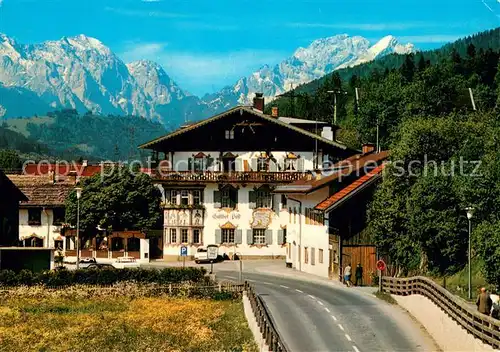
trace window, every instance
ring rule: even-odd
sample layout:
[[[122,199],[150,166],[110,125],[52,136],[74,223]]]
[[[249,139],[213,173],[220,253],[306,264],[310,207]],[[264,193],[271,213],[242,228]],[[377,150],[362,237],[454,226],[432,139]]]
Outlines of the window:
[[[225,133],[225,139],[234,139],[234,130],[226,130]]]
[[[176,229],[170,229],[170,243],[177,243],[177,236]]]
[[[287,243],[287,229],[285,229],[287,228],[283,229],[283,243]]]
[[[225,187],[221,192],[221,206],[224,208],[235,208],[237,201],[237,193],[238,191],[232,187]]]
[[[297,159],[292,159],[289,158],[285,159],[285,171],[297,171],[298,167],[298,163]]]
[[[235,234],[235,230],[233,229],[222,229],[222,243],[234,243]]]
[[[182,190],[181,193],[181,205],[189,205],[189,191],[185,190]]]
[[[202,201],[201,198],[201,194],[202,194],[200,190],[194,190],[193,193],[193,205],[200,205]]]
[[[268,171],[268,159],[264,157],[259,157],[257,160],[257,171]]]
[[[65,220],[65,209],[63,208],[54,208],[53,211],[53,225],[61,225]]]
[[[28,210],[28,224],[31,225],[41,225],[41,209],[39,208],[31,208],[29,209]]]
[[[253,244],[266,244],[266,240],[265,229],[253,229]]]
[[[204,157],[195,157],[194,160],[193,166],[193,170],[196,172],[200,172],[205,170],[206,162]]]
[[[272,197],[271,193],[267,190],[258,190],[256,196],[256,204],[257,208],[271,208],[272,204]]]
[[[315,248],[311,248],[311,265],[315,265]]]
[[[178,191],[176,190],[170,190],[170,198],[169,200],[170,204],[175,205],[177,205],[177,197]]]
[[[315,225],[320,226],[324,224],[324,217],[323,213],[316,211],[312,208],[306,208],[305,211],[305,223],[311,225]]]
[[[181,229],[181,243],[188,243],[188,229]]]
[[[318,260],[321,265],[323,262],[323,249],[319,249],[318,252]]]
[[[304,263],[307,264],[308,262],[308,258],[309,260],[308,256],[309,252],[308,254],[308,249],[306,246],[304,249]]]
[[[201,242],[200,230],[198,229],[193,229],[193,240],[192,242],[196,244],[202,243]]]

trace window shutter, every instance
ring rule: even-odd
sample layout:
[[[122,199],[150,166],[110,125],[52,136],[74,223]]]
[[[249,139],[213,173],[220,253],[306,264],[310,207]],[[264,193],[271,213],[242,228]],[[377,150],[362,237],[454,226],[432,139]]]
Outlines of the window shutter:
[[[256,208],[256,204],[257,192],[255,191],[249,191],[249,205],[250,209],[252,209]]]
[[[188,158],[188,171],[193,171],[193,158]]]
[[[241,229],[237,229],[236,231],[235,229],[235,240],[234,238],[235,244],[242,244],[242,231]]]
[[[279,230],[278,231],[278,244],[283,244],[284,242],[284,231],[285,230],[281,229]]]
[[[256,158],[252,158],[251,161],[251,167],[252,171],[257,171],[257,160]]]
[[[266,243],[267,245],[271,245],[273,242],[272,238],[273,234],[273,231],[270,229],[266,230],[265,231]]]
[[[279,213],[279,201],[276,197],[280,195],[277,195],[271,194],[272,207],[273,211],[277,214]]]
[[[222,238],[221,229],[216,229],[215,232],[215,240],[216,244],[221,244],[222,242]]]
[[[238,202],[238,189],[232,189],[230,193],[231,200],[231,204],[232,208],[236,208],[236,206]]]
[[[297,158],[297,167],[299,172],[304,172],[304,160],[303,158],[299,158],[298,160]]]
[[[214,191],[214,200],[213,205],[214,203],[214,208],[220,208],[221,206],[221,192],[219,191]]]
[[[250,229],[248,230],[247,231],[247,244],[249,245],[253,244],[253,231],[254,230]]]
[[[272,172],[276,172],[277,170],[277,161],[270,160],[269,163],[269,167],[270,167],[269,171]]]

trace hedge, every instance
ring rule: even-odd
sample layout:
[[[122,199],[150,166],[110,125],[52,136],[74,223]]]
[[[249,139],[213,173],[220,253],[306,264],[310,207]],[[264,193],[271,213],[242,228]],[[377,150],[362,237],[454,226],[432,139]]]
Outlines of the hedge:
[[[89,285],[111,285],[121,282],[153,283],[161,285],[175,284],[184,282],[193,283],[199,283],[204,282],[206,271],[204,268],[189,268],[174,268],[152,269],[131,268],[119,269],[90,269],[68,270],[54,270],[37,273],[27,270],[23,270],[17,273],[10,270],[0,270],[0,286],[26,286],[41,285],[49,287],[68,286],[80,284]]]

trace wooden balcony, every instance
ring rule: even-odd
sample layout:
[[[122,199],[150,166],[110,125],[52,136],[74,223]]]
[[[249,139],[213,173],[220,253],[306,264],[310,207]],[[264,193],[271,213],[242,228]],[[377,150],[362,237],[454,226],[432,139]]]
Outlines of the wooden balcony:
[[[303,172],[222,172],[206,172],[176,171],[163,171],[161,172],[156,172],[153,176],[155,179],[164,183],[176,183],[180,182],[197,183],[214,183],[229,182],[234,183],[238,182],[243,183],[290,183],[298,180],[304,177],[307,174]]]

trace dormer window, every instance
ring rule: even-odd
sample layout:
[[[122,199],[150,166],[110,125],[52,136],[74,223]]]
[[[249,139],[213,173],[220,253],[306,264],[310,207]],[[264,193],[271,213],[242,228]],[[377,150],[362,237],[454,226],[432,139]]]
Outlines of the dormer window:
[[[196,172],[200,172],[205,170],[207,166],[207,157],[203,152],[202,154],[201,152],[193,156],[193,171]]]
[[[298,157],[293,153],[287,153],[287,155],[285,159],[284,168],[285,171],[298,171]]]

